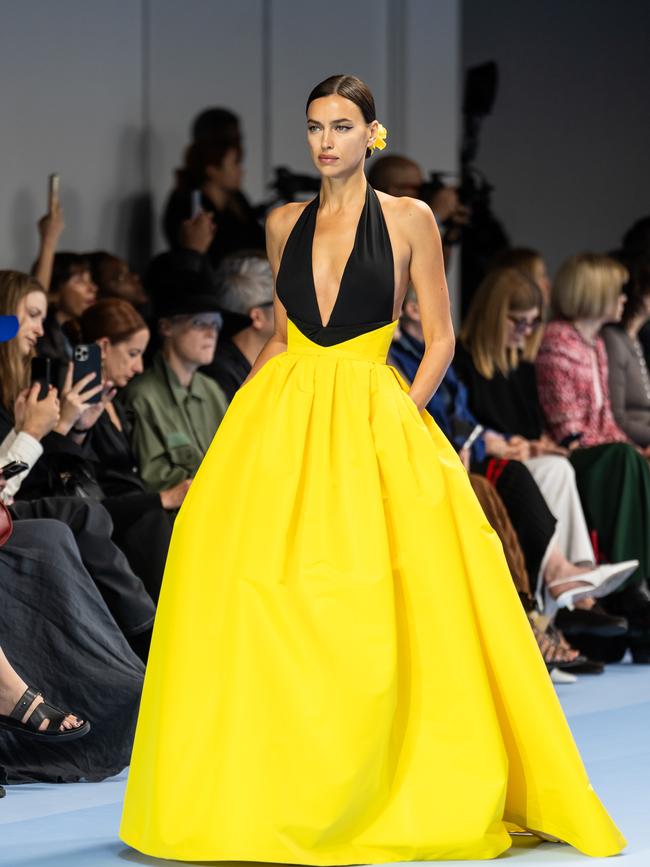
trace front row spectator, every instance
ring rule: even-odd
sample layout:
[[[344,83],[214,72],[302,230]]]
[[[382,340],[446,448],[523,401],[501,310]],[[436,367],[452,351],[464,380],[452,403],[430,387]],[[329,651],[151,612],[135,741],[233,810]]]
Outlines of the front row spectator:
[[[16,271],[0,271],[0,314],[17,316],[20,330],[14,339],[0,345],[0,467],[10,460],[24,460],[29,470],[12,478],[0,496],[8,504],[15,495],[25,496],[23,488],[30,485],[32,477],[47,478],[51,444],[58,456],[70,458],[69,469],[77,465],[71,462],[80,448],[68,435],[57,431],[63,420],[60,416],[67,412],[69,394],[62,397],[59,405],[56,389],[51,389],[45,400],[38,400],[38,386],[29,388],[30,364],[37,338],[42,334],[46,305],[45,291],[33,278]],[[18,500],[11,506],[15,518],[53,518],[61,520],[72,529],[84,564],[99,588],[115,620],[130,639],[149,633],[154,619],[155,607],[140,578],[133,573],[123,553],[116,546],[112,538],[113,528],[110,516],[102,504],[88,497],[76,496],[34,496],[31,500]],[[77,403],[71,403],[77,420],[83,412],[76,396]]]
[[[234,254],[225,258],[217,274],[217,296],[224,313],[224,330],[220,335],[213,362],[202,369],[220,385],[227,398],[231,400],[248,375],[259,353],[273,333],[274,325],[273,290],[274,283],[271,267],[265,256],[249,254]]]
[[[646,652],[633,636],[647,633],[650,626],[650,600],[647,594],[646,579],[650,574],[650,529],[645,518],[650,512],[650,472],[644,459],[627,443],[614,443],[588,448],[576,447],[578,443],[554,442],[549,433],[558,434],[554,425],[547,434],[542,407],[553,417],[555,410],[548,390],[538,397],[533,362],[537,333],[541,329],[539,288],[519,271],[508,268],[489,273],[475,294],[463,327],[454,363],[457,372],[468,388],[471,411],[482,424],[510,437],[510,443],[517,441],[524,455],[533,451],[540,455],[565,451],[571,463],[589,527],[597,533],[601,555],[612,562],[637,559],[641,564],[624,589],[610,595],[602,603],[609,613],[624,616],[630,623],[630,644],[637,659],[641,661]],[[562,361],[567,388],[574,373]],[[553,364],[553,354],[547,350],[542,364]],[[517,335],[528,335],[518,349]],[[576,404],[582,405],[584,400],[576,394]],[[549,332],[547,327],[543,339],[545,343]],[[552,378],[547,376],[543,388]],[[573,643],[581,646],[576,637]]]
[[[637,446],[647,449],[650,445],[650,376],[644,350],[639,338],[639,333],[650,320],[650,256],[632,259],[627,266],[631,276],[623,291],[627,298],[621,322],[611,324],[604,328],[602,334],[607,349],[610,398],[614,417],[621,429]]]
[[[226,411],[227,401],[223,391],[213,380],[199,372],[199,368],[212,362],[222,318],[211,286],[201,274],[170,269],[166,283],[157,287],[154,299],[158,329],[162,344],[150,369],[132,381],[125,391],[124,398],[133,431],[133,441],[141,476],[149,490],[160,492],[193,478]]]

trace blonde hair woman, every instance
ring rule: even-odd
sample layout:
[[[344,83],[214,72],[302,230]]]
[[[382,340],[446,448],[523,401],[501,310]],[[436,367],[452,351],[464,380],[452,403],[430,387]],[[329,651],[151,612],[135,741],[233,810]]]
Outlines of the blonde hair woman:
[[[605,323],[620,321],[625,301],[621,288],[628,278],[628,272],[622,264],[607,256],[585,252],[567,259],[558,270],[552,294],[552,322],[547,326],[536,362],[537,380],[540,401],[550,432],[557,443],[568,437],[578,437],[582,447],[614,442],[629,442],[628,438],[615,421],[609,399],[607,357],[600,331]]]
[[[540,325],[538,320],[539,308],[535,304],[537,289],[522,273],[513,269],[504,269],[490,274],[477,291],[462,330],[453,366],[468,387],[472,412],[484,426],[509,436],[509,446],[517,449],[519,459],[525,461],[543,493],[559,498],[563,495],[559,480],[543,476],[554,462],[530,457],[560,453],[568,456],[576,476],[570,487],[577,486],[590,527],[597,531],[600,552],[612,562],[638,560],[640,564],[626,590],[608,596],[602,605],[612,614],[625,615],[633,628],[644,630],[650,627],[650,605],[640,587],[650,572],[650,530],[642,517],[650,513],[650,480],[647,465],[633,449],[624,444],[590,448],[576,448],[582,442],[568,438],[558,446],[547,433],[538,395],[534,367],[531,361],[534,332]],[[547,337],[560,323],[545,326],[542,345],[552,362],[552,352],[548,351]],[[609,654],[625,652],[622,644],[618,652],[608,648],[591,648],[592,654],[607,658]],[[639,660],[645,656],[645,648],[630,640],[630,645]],[[622,505],[616,511],[611,508],[612,499]],[[555,458],[555,466],[562,464],[569,470],[568,463]],[[567,369],[561,378],[570,379],[571,372]],[[560,279],[553,292],[565,284]],[[557,620],[566,629],[565,618]]]

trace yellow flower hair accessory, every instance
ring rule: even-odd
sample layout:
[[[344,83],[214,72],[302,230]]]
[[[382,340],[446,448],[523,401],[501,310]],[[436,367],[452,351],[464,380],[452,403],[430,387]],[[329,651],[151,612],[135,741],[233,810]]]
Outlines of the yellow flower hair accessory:
[[[373,143],[368,146],[372,154],[375,149],[382,150],[386,147],[386,141],[387,131],[385,127],[380,123],[378,129],[375,140]]]

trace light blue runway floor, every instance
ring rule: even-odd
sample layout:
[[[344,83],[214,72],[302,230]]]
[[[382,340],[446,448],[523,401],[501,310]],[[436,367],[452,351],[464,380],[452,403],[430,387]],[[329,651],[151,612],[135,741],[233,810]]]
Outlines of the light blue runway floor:
[[[576,684],[559,686],[558,691],[594,786],[628,840],[628,848],[624,855],[607,862],[625,867],[650,867],[650,666],[617,665],[609,667],[604,676],[582,677]],[[121,805],[126,776],[126,771],[120,776],[98,784],[47,785],[39,784],[9,787],[6,798],[0,801],[0,864],[12,867],[103,867],[107,865],[168,865],[175,863],[146,857],[129,849],[117,837]],[[544,843],[534,848],[513,849],[498,860],[518,863],[522,867],[537,865],[587,865],[595,862],[565,845]]]

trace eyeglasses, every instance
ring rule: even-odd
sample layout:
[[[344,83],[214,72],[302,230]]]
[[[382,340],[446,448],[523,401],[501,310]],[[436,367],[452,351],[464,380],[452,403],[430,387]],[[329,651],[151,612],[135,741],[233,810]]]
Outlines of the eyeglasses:
[[[185,323],[190,329],[205,331],[220,331],[223,325],[223,318],[220,313],[216,312],[208,315],[196,315],[192,316],[184,315],[178,315],[171,318],[180,323]]]
[[[508,312],[507,317],[510,322],[511,322],[516,333],[524,333],[529,330],[533,330],[541,324],[542,320],[540,316],[535,317],[534,319],[530,319],[524,316],[517,316]]]

